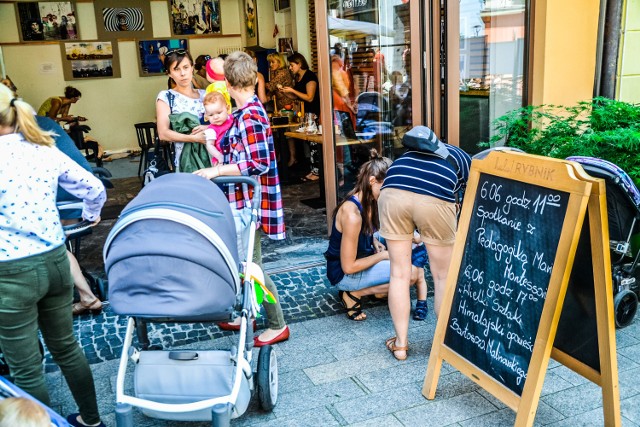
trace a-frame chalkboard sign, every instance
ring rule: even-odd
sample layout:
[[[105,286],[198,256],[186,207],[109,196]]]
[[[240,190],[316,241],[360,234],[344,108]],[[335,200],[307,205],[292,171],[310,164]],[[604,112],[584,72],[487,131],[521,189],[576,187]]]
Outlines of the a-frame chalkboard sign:
[[[449,363],[516,412],[515,426],[529,426],[533,423],[550,356],[602,387],[606,425],[620,426],[619,403],[608,238],[604,182],[586,175],[577,163],[512,152],[491,152],[484,160],[473,160],[444,297],[425,378],[423,393],[429,400],[434,398],[443,360]],[[580,313],[584,337],[590,337],[588,346],[564,341],[575,324],[573,307],[563,306],[567,289],[578,306],[588,308]],[[590,271],[587,282],[571,274],[577,252],[586,259],[580,269]]]

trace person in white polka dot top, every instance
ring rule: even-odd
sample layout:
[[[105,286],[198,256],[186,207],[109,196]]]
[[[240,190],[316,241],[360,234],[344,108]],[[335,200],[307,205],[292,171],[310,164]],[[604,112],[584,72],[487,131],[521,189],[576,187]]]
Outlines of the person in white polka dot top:
[[[96,402],[95,388],[90,368],[73,332],[72,313],[73,281],[64,243],[65,237],[56,206],[57,185],[83,201],[83,218],[96,224],[100,221],[100,211],[106,199],[105,187],[98,179],[56,148],[52,134],[39,128],[34,118],[33,108],[25,102],[15,97],[11,90],[0,84],[0,345],[16,385],[45,404],[51,404],[41,365],[38,336],[39,328],[51,354],[60,367],[79,408],[80,413],[71,415],[72,425],[102,425]]]

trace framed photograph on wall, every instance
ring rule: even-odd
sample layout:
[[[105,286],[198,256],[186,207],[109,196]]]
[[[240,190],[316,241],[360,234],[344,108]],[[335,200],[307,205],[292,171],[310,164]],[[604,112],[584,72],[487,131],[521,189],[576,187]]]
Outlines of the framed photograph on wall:
[[[85,41],[81,42],[70,42],[60,43],[62,58],[62,66],[65,80],[79,80],[99,78],[107,78],[120,77],[120,69],[118,57],[117,42],[107,41]]]
[[[215,35],[222,34],[221,27],[220,0],[170,0],[169,4],[170,24],[173,37],[174,36]]]
[[[73,40],[79,38],[74,2],[21,2],[15,4],[20,40],[21,42],[42,41]]]
[[[138,52],[138,56],[139,72],[141,77],[165,75],[165,71],[163,63],[166,52],[176,49],[183,49],[188,50],[188,41],[184,38],[160,39],[136,40]]]
[[[96,20],[96,26],[99,39],[138,38],[152,38],[153,36],[150,2],[142,0],[97,0],[93,2]]]
[[[259,46],[258,34],[257,11],[257,0],[243,0],[243,21],[245,25],[246,37],[246,46]]]

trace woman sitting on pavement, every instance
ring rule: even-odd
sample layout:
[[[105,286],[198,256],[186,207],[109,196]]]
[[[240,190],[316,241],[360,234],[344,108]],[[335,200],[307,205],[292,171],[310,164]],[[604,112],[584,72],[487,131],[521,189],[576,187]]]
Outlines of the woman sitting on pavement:
[[[371,160],[362,165],[354,188],[336,208],[333,215],[334,219],[328,249],[324,254],[327,261],[327,276],[331,284],[338,288],[340,301],[346,309],[348,319],[362,321],[368,317],[362,310],[361,296],[387,293],[389,289],[390,273],[389,255],[384,246],[373,236],[379,227],[377,200],[388,169],[391,163],[390,159],[379,156],[376,150],[372,149],[370,154]],[[414,284],[420,279],[417,267],[411,267],[411,280]],[[426,295],[426,283],[423,291]],[[424,284],[424,274],[421,280]]]

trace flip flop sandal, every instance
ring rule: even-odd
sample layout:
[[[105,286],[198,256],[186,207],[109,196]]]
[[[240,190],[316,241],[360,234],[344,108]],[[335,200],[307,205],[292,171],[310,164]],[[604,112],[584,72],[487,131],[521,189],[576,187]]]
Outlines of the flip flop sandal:
[[[414,311],[413,318],[414,320],[423,321],[426,319],[428,311],[427,301],[425,300],[417,300],[416,305]]]
[[[86,305],[81,302],[79,302],[72,304],[72,315],[78,315],[83,314],[88,311],[92,314],[96,315],[101,313],[103,308],[102,302],[96,297],[92,302]]]
[[[408,356],[408,354],[409,346],[396,346],[396,338],[395,336],[386,340],[385,344],[387,348],[397,360],[402,361],[406,360]],[[404,357],[398,356],[395,352],[397,351],[403,351],[405,352]]]
[[[346,315],[350,320],[357,321],[363,321],[367,319],[366,314],[362,310],[362,303],[361,299],[354,296],[348,291],[339,291],[339,297],[341,302],[343,306],[347,311]],[[355,302],[352,306],[348,306],[344,298],[345,295]],[[364,317],[359,317],[364,314]]]

